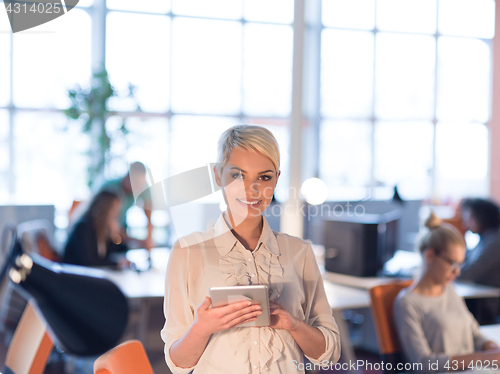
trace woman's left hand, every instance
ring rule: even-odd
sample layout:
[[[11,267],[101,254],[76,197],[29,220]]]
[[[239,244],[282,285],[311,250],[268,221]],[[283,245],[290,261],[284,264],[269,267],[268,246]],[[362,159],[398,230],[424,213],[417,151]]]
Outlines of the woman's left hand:
[[[494,341],[486,341],[483,346],[483,350],[495,350],[500,348]]]
[[[289,313],[282,305],[275,301],[270,301],[270,305],[271,323],[270,327],[276,329],[283,329],[288,331],[292,331],[296,329],[299,325],[300,321]]]

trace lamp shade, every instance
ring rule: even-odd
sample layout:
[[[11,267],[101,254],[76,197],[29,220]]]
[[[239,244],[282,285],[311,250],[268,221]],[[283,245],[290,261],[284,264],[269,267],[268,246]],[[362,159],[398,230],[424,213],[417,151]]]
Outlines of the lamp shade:
[[[64,269],[58,264],[34,257],[30,273],[22,280],[18,284],[34,298],[50,329],[53,333],[59,346],[66,352],[80,356],[91,356],[101,354],[114,347],[119,341],[126,327],[128,316],[128,305],[125,297],[115,284],[106,279],[77,273],[79,269],[75,267],[69,271]]]
[[[57,345],[67,353],[82,356],[89,356],[100,355],[117,345],[125,329],[128,318],[128,305],[126,297],[116,285],[105,278],[89,274],[98,270],[72,265],[63,265],[47,260],[36,254],[26,255],[23,250],[14,233],[11,249],[8,256],[9,262],[5,265],[10,267],[9,275],[12,281],[34,298],[48,325],[49,329],[53,334]]]

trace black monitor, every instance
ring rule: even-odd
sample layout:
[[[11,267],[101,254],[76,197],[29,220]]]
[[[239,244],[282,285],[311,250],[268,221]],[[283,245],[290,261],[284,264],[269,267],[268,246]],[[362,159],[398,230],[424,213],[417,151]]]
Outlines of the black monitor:
[[[327,271],[362,277],[376,276],[382,269],[385,262],[392,258],[397,248],[397,227],[400,214],[398,209],[384,214],[369,214],[357,215],[353,213],[349,214],[332,214],[324,220],[325,269]]]

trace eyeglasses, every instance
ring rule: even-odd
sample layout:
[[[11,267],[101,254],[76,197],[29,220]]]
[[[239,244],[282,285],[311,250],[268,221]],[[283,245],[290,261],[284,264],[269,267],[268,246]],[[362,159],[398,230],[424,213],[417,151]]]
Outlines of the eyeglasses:
[[[454,272],[454,271],[459,270],[463,267],[463,263],[460,263],[452,260],[448,257],[442,253],[438,252],[437,251],[436,255],[441,258],[450,265],[450,270]]]

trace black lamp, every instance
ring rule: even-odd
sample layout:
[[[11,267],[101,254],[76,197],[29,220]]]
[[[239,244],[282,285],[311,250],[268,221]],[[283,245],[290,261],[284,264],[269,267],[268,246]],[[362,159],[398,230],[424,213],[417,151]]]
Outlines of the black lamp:
[[[69,265],[63,265],[49,261],[36,254],[25,254],[17,236],[15,227],[6,227],[3,233],[3,245],[6,249],[8,231],[12,232],[10,249],[4,258],[5,262],[1,267],[0,276],[0,282],[8,271],[10,279],[26,292],[34,298],[56,340],[56,344],[67,353],[82,356],[92,356],[101,354],[114,347],[119,341],[126,327],[128,316],[128,304],[124,295],[116,285],[107,279],[97,276],[88,276],[89,269],[84,267]]]

